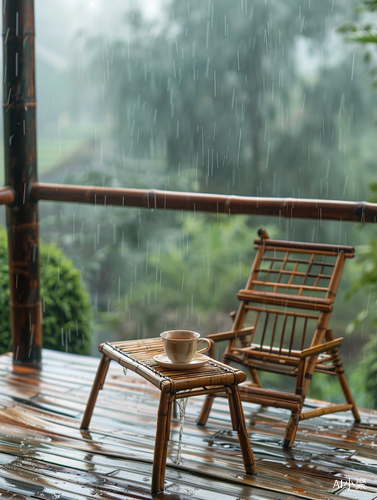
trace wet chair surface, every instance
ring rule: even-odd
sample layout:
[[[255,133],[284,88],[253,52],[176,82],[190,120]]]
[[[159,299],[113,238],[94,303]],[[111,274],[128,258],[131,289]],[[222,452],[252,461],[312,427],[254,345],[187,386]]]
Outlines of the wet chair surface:
[[[163,491],[172,409],[173,405],[176,399],[186,398],[198,395],[207,395],[225,391],[228,398],[233,430],[237,431],[246,473],[251,474],[256,473],[254,459],[247,433],[242,407],[239,395],[238,384],[246,380],[246,373],[220,362],[210,359],[206,365],[192,370],[173,370],[160,367],[153,357],[164,352],[162,339],[158,338],[133,341],[105,343],[98,346],[102,356],[92,388],[81,425],[81,429],[88,429],[99,391],[103,386],[110,361],[115,361],[125,368],[135,372],[158,388],[161,392],[157,418],[157,424],[152,477],[152,493]]]
[[[330,413],[351,410],[356,422],[361,421],[345,376],[338,351],[342,338],[334,339],[332,331],[328,326],[345,260],[354,256],[354,248],[347,246],[314,244],[276,240],[263,237],[254,241],[257,252],[245,288],[238,292],[237,297],[240,303],[237,313],[231,313],[234,321],[231,331],[208,335],[213,342],[228,341],[222,361],[227,364],[234,363],[248,370],[251,381],[240,386],[241,400],[262,405],[286,409],[291,411],[282,446],[288,448],[293,445],[299,421]],[[303,412],[305,399],[311,379],[316,371],[337,377],[346,402],[342,404],[333,404]],[[294,393],[263,389],[259,375],[261,370],[296,378]],[[209,415],[214,395],[208,395],[197,423],[204,425]]]

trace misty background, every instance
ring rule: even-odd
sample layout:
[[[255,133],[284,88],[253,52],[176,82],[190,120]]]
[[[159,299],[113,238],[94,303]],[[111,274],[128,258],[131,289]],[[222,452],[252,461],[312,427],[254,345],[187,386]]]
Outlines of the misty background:
[[[371,197],[369,185],[376,180],[375,157],[376,93],[369,87],[370,76],[362,48],[346,42],[336,28],[355,17],[356,1],[302,0],[252,0],[129,2],[35,0],[38,175],[41,181],[276,197],[314,198],[359,201]],[[237,308],[236,292],[244,286],[254,256],[253,243],[258,227],[265,226],[272,238],[356,246],[356,255],[368,255],[375,231],[372,226],[342,222],[199,214],[44,202],[40,204],[41,240],[56,243],[74,262],[89,293],[93,325],[91,354],[96,354],[99,342],[155,336],[168,328],[191,328],[204,335],[232,327],[229,313]],[[375,339],[373,284],[353,293],[368,262],[357,259],[347,261],[331,324],[334,335],[346,337],[342,347],[343,358],[358,385],[367,342]]]

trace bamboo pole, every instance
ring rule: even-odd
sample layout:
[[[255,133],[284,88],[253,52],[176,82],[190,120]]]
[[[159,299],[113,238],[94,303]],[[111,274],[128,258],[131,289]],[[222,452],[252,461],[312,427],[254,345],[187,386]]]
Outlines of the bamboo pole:
[[[170,425],[171,419],[172,403],[169,403],[169,393],[163,391],[160,396],[159,409],[158,407],[157,422],[155,444],[152,473],[152,493],[158,493],[164,491],[164,481],[166,466],[167,451],[170,434]]]
[[[80,428],[82,430],[87,430],[89,427],[91,419],[97,399],[99,391],[103,387],[106,377],[110,362],[110,358],[103,354],[100,361],[97,371],[95,379],[93,383],[91,391],[86,407]]]
[[[10,300],[13,362],[39,367],[41,359],[42,336],[39,288],[38,219],[37,202],[30,194],[30,185],[37,181],[36,152],[36,112],[34,66],[34,9],[33,0],[3,0],[3,62],[4,66],[3,85],[4,148],[5,164],[5,181],[7,188],[0,197],[4,203],[11,200],[9,189],[14,192],[12,205],[7,208],[9,274],[11,296]]]
[[[331,405],[321,408],[319,408],[302,413],[298,416],[300,421],[305,420],[316,417],[333,413],[339,412],[343,412],[354,409],[352,404],[345,403],[347,404],[337,404]]]
[[[377,204],[364,202],[347,202],[332,200],[282,198],[268,198],[233,196],[213,194],[168,191],[149,189],[135,189],[52,184],[35,182],[31,189],[34,200],[42,200],[85,203],[101,205],[109,205],[147,208],[153,210],[162,209],[199,211],[230,214],[250,214],[276,216],[288,218],[295,218],[337,220],[360,222],[377,222]]]
[[[237,385],[233,385],[225,387],[228,398],[233,430],[237,431],[240,446],[246,474],[257,474],[257,469],[255,464],[253,452],[252,452],[249,439],[247,432],[244,415],[239,393],[239,389]]]
[[[248,290],[241,290],[237,295],[238,299],[246,302],[251,301],[255,303],[270,304],[279,306],[305,309],[331,312],[333,307],[333,301],[330,299],[311,296],[303,296],[284,294],[280,293],[275,295],[273,292],[268,292]]]
[[[291,241],[289,242],[282,240],[271,240],[273,239],[263,240],[258,238],[254,240],[255,248],[260,248],[261,244],[265,246],[266,250],[279,252],[286,251],[295,253],[296,249],[300,254],[312,253],[313,252],[320,253],[320,256],[326,255],[331,256],[336,256],[341,252],[345,253],[345,257],[354,257],[354,248],[351,246],[324,244],[301,242],[295,242]],[[302,260],[295,258],[289,258],[288,256],[287,262],[307,263],[307,260]],[[280,261],[285,260],[285,257],[277,257],[264,257],[265,260],[269,260]],[[327,262],[320,262],[328,267],[334,267],[334,264]],[[346,202],[346,204],[352,203],[354,202]],[[315,201],[320,202],[320,200],[316,200]],[[304,200],[309,202],[310,200]]]

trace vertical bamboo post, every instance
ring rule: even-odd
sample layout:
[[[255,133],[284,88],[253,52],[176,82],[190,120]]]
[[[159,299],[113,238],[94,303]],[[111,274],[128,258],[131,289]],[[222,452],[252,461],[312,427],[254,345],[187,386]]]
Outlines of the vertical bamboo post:
[[[15,201],[7,210],[9,275],[11,296],[10,301],[13,361],[17,364],[40,366],[42,338],[39,286],[38,216],[37,203],[31,196],[31,183],[37,182],[36,151],[36,116],[34,58],[34,9],[33,0],[3,0],[3,106],[4,128],[5,182],[15,190]]]

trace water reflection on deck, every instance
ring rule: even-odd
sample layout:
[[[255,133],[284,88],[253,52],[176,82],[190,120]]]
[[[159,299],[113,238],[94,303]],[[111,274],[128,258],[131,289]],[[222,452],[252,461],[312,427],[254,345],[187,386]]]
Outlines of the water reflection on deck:
[[[13,369],[10,355],[0,356],[0,498],[81,499],[93,498],[110,499],[204,499],[208,500],[247,499],[330,499],[335,496],[363,500],[377,499],[377,412],[362,412],[363,423],[355,426],[350,414],[335,414],[301,423],[294,447],[288,452],[280,447],[287,417],[284,411],[244,404],[249,434],[258,469],[258,476],[245,476],[237,436],[231,429],[227,401],[216,398],[207,426],[203,428],[195,425],[203,398],[190,398],[186,412],[182,451],[183,461],[179,466],[174,463],[179,431],[178,421],[173,421],[164,493],[152,496],[150,490],[157,407],[159,394],[152,386],[132,373],[125,376],[118,364],[111,364],[104,389],[100,393],[89,432],[79,432],[80,423],[99,359],[60,353],[45,350],[43,354],[43,368],[41,372],[22,368]]]

